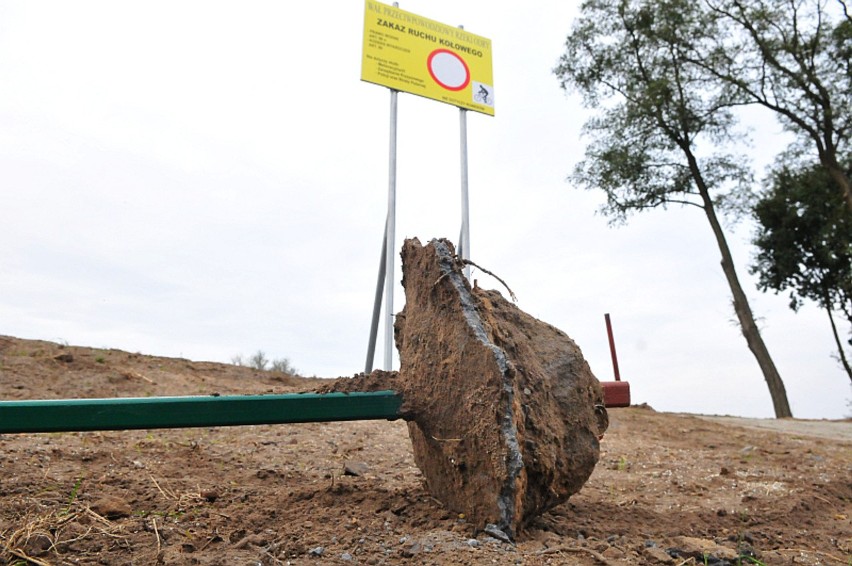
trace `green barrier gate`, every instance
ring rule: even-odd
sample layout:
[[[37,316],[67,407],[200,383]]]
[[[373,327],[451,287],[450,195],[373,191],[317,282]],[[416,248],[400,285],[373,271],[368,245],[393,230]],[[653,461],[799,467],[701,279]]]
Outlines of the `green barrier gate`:
[[[27,433],[199,427],[389,419],[398,420],[402,397],[393,391],[347,393],[299,393],[295,394],[228,396],[192,396],[137,398],[32,400],[0,401],[0,433]]]

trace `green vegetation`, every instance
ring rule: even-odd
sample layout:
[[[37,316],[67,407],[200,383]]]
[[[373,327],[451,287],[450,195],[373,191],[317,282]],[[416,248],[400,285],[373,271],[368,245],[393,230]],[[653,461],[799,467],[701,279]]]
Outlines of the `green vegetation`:
[[[792,167],[779,163],[771,177],[771,184],[753,210],[759,228],[753,242],[758,250],[752,269],[759,277],[759,289],[777,292],[790,291],[790,308],[797,311],[807,299],[813,301],[827,313],[841,364],[852,382],[852,371],[833,313],[838,312],[848,325],[848,332],[852,332],[852,216],[847,212],[841,192],[828,172],[817,163],[806,168]]]
[[[81,475],[77,480],[73,486],[70,493],[68,498],[68,502],[66,508],[59,515],[65,515],[69,514],[71,508],[77,499],[83,482],[83,478]]]
[[[555,71],[565,89],[579,91],[586,106],[599,112],[584,125],[584,132],[592,141],[586,146],[586,157],[575,169],[572,179],[585,188],[604,191],[608,199],[601,212],[622,223],[633,212],[678,205],[702,210],[718,246],[723,271],[733,296],[733,303],[742,332],[763,373],[770,392],[777,418],[792,416],[784,385],[762,338],[734,264],[720,215],[745,201],[751,185],[751,174],[738,149],[733,108],[739,101],[734,90],[709,79],[707,73],[692,60],[712,56],[717,36],[723,32],[720,22],[700,4],[686,0],[621,0],[616,3],[606,0],[587,0],[566,42],[566,51]]]
[[[819,206],[814,194],[792,202],[770,192],[760,201],[784,210],[775,216],[783,221],[801,211],[801,204],[807,202],[819,217],[810,223],[812,242],[837,251],[824,266],[849,265],[849,241],[845,231],[824,228],[849,225],[852,208],[852,187],[849,164],[852,157],[852,21],[845,1],[794,3],[783,0],[661,0],[585,0],[566,42],[566,49],[555,71],[565,89],[581,93],[585,106],[598,112],[583,125],[588,140],[584,159],[575,169],[571,179],[584,188],[604,191],[607,199],[601,210],[614,222],[623,222],[635,212],[672,206],[691,207],[703,211],[720,251],[722,268],[733,296],[733,304],[742,332],[763,373],[778,417],[791,416],[784,384],[765,345],[740,282],[720,219],[725,215],[740,218],[758,198],[738,119],[740,107],[753,106],[770,111],[795,140],[771,182],[777,190],[782,176],[800,187],[811,186],[818,176],[822,196],[833,190],[830,210]],[[813,268],[806,264],[804,280],[761,281],[761,289],[792,288],[797,302],[804,297],[841,310],[850,308],[849,294],[837,299],[838,277],[818,282],[818,293],[811,287]],[[780,241],[796,239],[800,235],[790,223],[778,222],[770,227]]]

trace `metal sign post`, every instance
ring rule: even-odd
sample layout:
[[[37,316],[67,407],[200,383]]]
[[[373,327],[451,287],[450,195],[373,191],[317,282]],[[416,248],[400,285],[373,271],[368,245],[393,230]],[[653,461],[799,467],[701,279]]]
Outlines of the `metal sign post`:
[[[397,140],[397,116],[398,94],[396,90],[391,89],[389,170],[388,209],[385,240],[386,240],[385,253],[386,266],[385,271],[385,332],[384,369],[390,372],[393,368],[393,307],[394,281],[395,223],[396,201]]]
[[[384,233],[379,271],[376,289],[369,342],[365,367],[365,373],[372,373],[378,330],[382,298],[382,288],[384,284],[385,311],[384,370],[392,371],[393,335],[394,257],[395,239],[396,183],[397,155],[397,130],[398,94],[396,90],[390,89],[390,132],[389,155],[388,207]]]
[[[361,79],[391,89],[391,103],[388,207],[365,370],[366,374],[372,372],[381,310],[382,290],[384,286],[385,312],[384,369],[391,372],[393,361],[393,312],[397,149],[397,96],[399,92],[407,92],[456,106],[460,109],[462,222],[458,245],[458,256],[465,261],[470,259],[469,201],[468,190],[467,110],[494,116],[494,96],[490,40],[464,30],[463,26],[454,27],[399,9],[397,1],[391,6],[372,0],[365,0],[365,11]],[[465,265],[465,275],[470,279],[470,267]]]
[[[458,254],[461,259],[466,260],[470,260],[470,239],[469,216],[468,175],[467,129],[466,113],[466,109],[460,109],[460,150],[461,172],[461,203],[462,215]],[[470,280],[470,266],[466,265],[464,269],[465,275]]]
[[[459,108],[460,124],[460,162],[461,184],[461,207],[462,215],[458,254],[461,259],[466,260],[470,260],[470,235],[469,222],[468,171],[467,132],[467,112],[465,108]],[[470,266],[466,264],[464,271],[466,278],[470,280]],[[458,25],[459,29],[464,29],[462,25]]]
[[[370,334],[368,345],[366,362],[365,367],[365,373],[370,373],[373,369],[374,358],[376,346],[382,299],[382,295],[385,281],[385,275],[387,264],[387,238],[388,222],[386,218],[382,249],[380,257],[378,276],[375,295]]]

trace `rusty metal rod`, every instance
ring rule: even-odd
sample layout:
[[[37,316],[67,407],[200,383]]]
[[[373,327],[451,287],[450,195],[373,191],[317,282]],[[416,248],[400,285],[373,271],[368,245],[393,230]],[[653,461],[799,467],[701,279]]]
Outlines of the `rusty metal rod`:
[[[614,373],[614,377],[616,381],[621,381],[617,358],[611,322],[609,313],[605,313],[605,318],[612,361]]]

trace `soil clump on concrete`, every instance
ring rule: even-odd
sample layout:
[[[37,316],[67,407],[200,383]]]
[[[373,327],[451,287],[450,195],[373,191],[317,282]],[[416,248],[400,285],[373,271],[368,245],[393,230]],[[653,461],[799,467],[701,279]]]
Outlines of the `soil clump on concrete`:
[[[400,374],[377,372],[341,382],[337,390],[361,390],[394,389],[401,392],[415,459],[433,495],[454,511],[464,514],[477,528],[503,534],[509,539],[526,524],[579,491],[592,472],[599,457],[599,442],[608,422],[601,389],[578,347],[565,333],[526,314],[497,292],[471,287],[449,240],[434,240],[424,246],[414,238],[403,243],[402,267],[406,304],[395,320],[395,338],[400,360]]]

